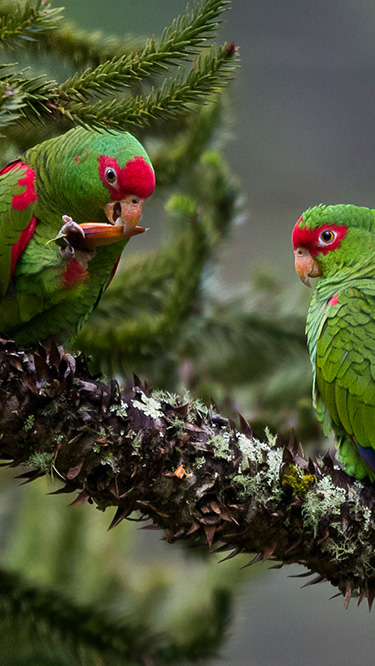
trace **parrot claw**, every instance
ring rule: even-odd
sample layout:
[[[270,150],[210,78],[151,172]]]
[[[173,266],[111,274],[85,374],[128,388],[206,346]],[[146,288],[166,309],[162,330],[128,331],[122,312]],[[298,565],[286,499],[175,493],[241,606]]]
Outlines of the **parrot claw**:
[[[64,223],[59,232],[57,238],[64,237],[74,246],[74,240],[82,240],[82,238],[85,238],[85,233],[81,226],[75,222],[72,218],[66,215],[62,215],[62,219]]]
[[[68,260],[70,259],[75,258],[76,250],[75,246],[85,238],[85,234],[82,228],[68,215],[63,215],[62,219],[64,223],[54,241],[59,247],[59,251],[63,258]]]
[[[59,247],[59,251],[62,257],[67,260],[71,259],[75,257],[75,251],[73,247],[69,242],[64,239],[65,243],[65,245]]]

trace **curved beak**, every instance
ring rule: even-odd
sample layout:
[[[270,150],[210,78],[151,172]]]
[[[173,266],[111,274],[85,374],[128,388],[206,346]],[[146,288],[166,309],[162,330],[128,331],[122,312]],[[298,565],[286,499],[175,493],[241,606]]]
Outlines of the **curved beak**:
[[[123,232],[124,236],[130,235],[129,233],[137,224],[141,216],[143,203],[144,200],[130,194],[120,201],[114,202],[109,202],[104,209],[106,216],[110,224],[123,227]]]
[[[306,286],[311,287],[311,284],[309,280],[310,277],[319,277],[321,273],[320,267],[317,261],[311,255],[307,249],[302,247],[297,247],[294,252],[295,258],[295,268],[299,278]]]

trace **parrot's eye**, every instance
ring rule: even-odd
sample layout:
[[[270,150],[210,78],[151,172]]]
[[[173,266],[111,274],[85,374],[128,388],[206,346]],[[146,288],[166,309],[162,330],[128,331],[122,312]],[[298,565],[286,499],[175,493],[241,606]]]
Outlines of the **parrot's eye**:
[[[319,234],[319,239],[321,243],[328,244],[332,243],[335,239],[337,235],[333,230],[327,229],[323,231]]]
[[[107,167],[105,170],[105,177],[108,183],[112,185],[116,185],[117,183],[117,174],[115,170],[111,167]]]

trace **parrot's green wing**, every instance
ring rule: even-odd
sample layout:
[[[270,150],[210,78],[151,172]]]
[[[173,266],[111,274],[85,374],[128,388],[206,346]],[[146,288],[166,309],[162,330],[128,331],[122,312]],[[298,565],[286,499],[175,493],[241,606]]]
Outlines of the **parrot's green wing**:
[[[34,207],[37,197],[34,187],[34,171],[27,165],[19,161],[4,168],[0,173],[0,300],[4,297],[18,258],[25,248],[35,228],[36,220],[33,216]]]
[[[369,474],[369,468],[375,471],[375,298],[355,288],[349,288],[328,300],[326,307],[326,314],[316,346],[316,382],[315,387],[318,416],[323,420],[327,419],[329,413],[335,433],[338,437],[342,460],[350,474],[354,473],[358,478]]]

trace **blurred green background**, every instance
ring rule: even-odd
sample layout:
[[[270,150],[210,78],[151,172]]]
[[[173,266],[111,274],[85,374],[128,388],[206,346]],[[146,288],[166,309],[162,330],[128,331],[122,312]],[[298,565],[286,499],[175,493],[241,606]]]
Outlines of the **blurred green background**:
[[[300,309],[307,307],[309,292],[295,279],[290,244],[291,227],[304,209],[313,204],[343,202],[374,206],[375,153],[374,148],[375,68],[375,5],[367,0],[311,3],[306,0],[233,0],[232,9],[226,14],[219,41],[233,41],[240,46],[241,67],[231,88],[232,122],[227,131],[224,153],[233,171],[240,178],[244,199],[242,220],[220,254],[219,287],[223,295],[247,288],[250,279],[262,270],[286,288],[283,297]],[[21,568],[34,580],[50,584],[87,603],[110,604],[115,614],[145,619],[158,631],[170,628],[183,638],[188,616],[192,627],[208,627],[213,618],[212,590],[218,586],[235,589],[234,619],[219,657],[212,661],[213,666],[271,666],[331,664],[373,666],[373,619],[363,604],[358,610],[353,603],[346,612],[341,599],[327,600],[335,591],[326,584],[300,591],[298,581],[286,578],[304,571],[299,566],[280,571],[267,571],[267,565],[256,565],[249,570],[239,570],[246,559],[218,565],[215,556],[202,560],[175,546],[166,546],[158,532],[141,532],[132,524],[123,524],[111,533],[104,531],[111,519],[88,506],[65,510],[66,498],[45,498],[45,492],[51,489],[45,480],[18,489],[7,473],[3,475],[1,510],[3,562],[17,570]],[[137,0],[112,0],[108,5],[97,0],[65,1],[65,16],[85,28],[116,34],[159,35],[166,24],[185,10],[186,0]],[[152,247],[162,233],[155,220],[142,243]],[[131,249],[137,251],[136,238]]]

